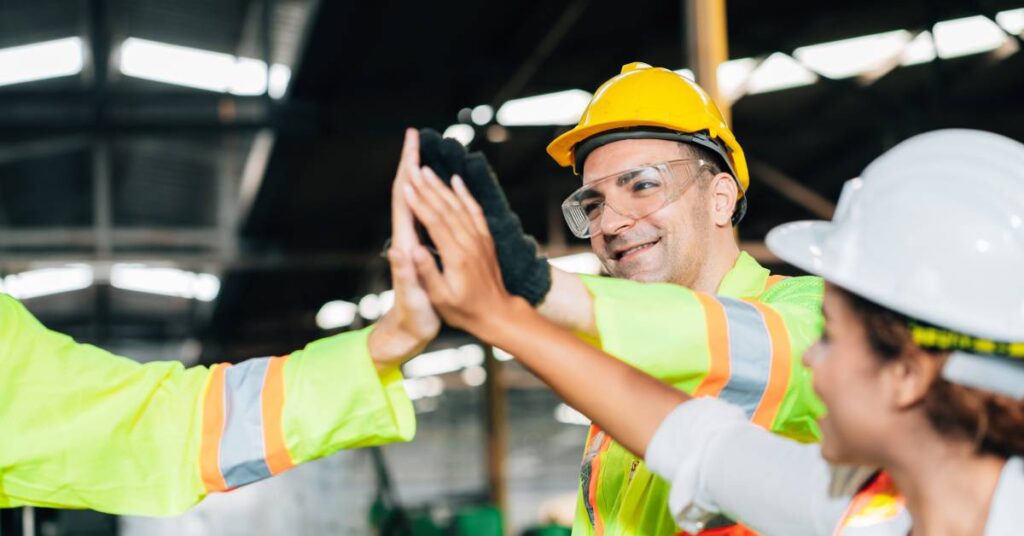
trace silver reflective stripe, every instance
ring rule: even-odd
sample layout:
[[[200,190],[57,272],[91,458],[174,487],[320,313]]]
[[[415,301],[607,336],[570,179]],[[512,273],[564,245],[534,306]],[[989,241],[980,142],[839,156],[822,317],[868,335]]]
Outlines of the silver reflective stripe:
[[[225,429],[221,440],[219,460],[221,472],[229,489],[272,476],[265,460],[261,395],[270,357],[256,359],[252,359],[225,369]]]
[[[772,343],[768,329],[760,312],[750,304],[739,300],[717,297],[718,301],[723,305],[726,314],[730,354],[730,376],[728,382],[720,394],[720,398],[738,406],[744,410],[748,418],[752,418],[767,388],[770,378],[772,351]]]

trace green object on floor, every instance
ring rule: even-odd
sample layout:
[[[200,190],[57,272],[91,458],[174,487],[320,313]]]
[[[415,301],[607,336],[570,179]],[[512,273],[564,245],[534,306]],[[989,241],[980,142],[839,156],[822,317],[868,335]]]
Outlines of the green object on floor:
[[[554,524],[544,526],[536,527],[525,530],[522,536],[571,536],[571,528]]]
[[[461,510],[456,513],[452,521],[453,533],[459,536],[503,536],[503,523],[501,511],[493,506],[480,506]]]

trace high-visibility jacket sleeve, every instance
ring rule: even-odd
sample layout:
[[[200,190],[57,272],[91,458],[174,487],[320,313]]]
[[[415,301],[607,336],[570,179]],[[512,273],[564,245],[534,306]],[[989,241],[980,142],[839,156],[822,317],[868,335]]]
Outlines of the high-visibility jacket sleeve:
[[[117,514],[166,515],[181,513],[210,493],[244,485],[341,449],[411,439],[415,426],[414,414],[397,370],[379,375],[367,351],[368,328],[319,340],[288,356],[252,359],[233,365],[186,368],[178,362],[137,363],[46,329],[16,300],[0,294],[0,507],[31,505],[65,508],[88,508]]]
[[[719,397],[742,408],[751,421],[765,428],[805,441],[813,440],[817,434],[815,418],[823,409],[811,388],[809,372],[801,363],[801,355],[819,335],[822,325],[820,309],[822,290],[819,278],[805,278],[782,286],[785,293],[778,293],[771,299],[740,299],[704,294],[673,284],[647,284],[611,278],[583,276],[584,282],[593,296],[596,324],[601,348],[637,368],[694,395]]]

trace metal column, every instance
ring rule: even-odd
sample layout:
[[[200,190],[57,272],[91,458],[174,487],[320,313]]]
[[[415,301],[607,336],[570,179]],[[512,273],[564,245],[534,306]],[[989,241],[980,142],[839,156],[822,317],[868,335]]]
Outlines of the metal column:
[[[718,88],[717,77],[717,67],[728,59],[728,37],[726,23],[726,9],[725,0],[684,0],[683,10],[684,14],[684,56],[690,69],[694,72],[697,83],[706,90],[721,110],[727,122],[731,124],[730,104],[723,99]]]
[[[507,457],[507,425],[506,392],[502,374],[502,363],[495,358],[492,347],[484,345],[485,351],[485,368],[486,372],[485,393],[487,453],[489,497],[490,501],[501,510],[505,528],[502,532],[507,533],[507,480],[505,470],[505,461]]]

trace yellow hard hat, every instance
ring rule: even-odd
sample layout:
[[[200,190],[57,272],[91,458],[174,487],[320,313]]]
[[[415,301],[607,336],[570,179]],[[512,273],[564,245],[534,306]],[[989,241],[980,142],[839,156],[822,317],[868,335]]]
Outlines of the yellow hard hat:
[[[749,184],[749,175],[743,151],[725,121],[719,109],[706,92],[695,83],[679,74],[664,68],[656,68],[641,62],[624,65],[620,74],[607,81],[597,90],[576,127],[558,137],[547,146],[547,153],[562,167],[572,166],[574,173],[579,173],[588,153],[604,144],[623,139],[667,139],[693,143],[706,147],[719,155],[737,180],[742,197]]]

